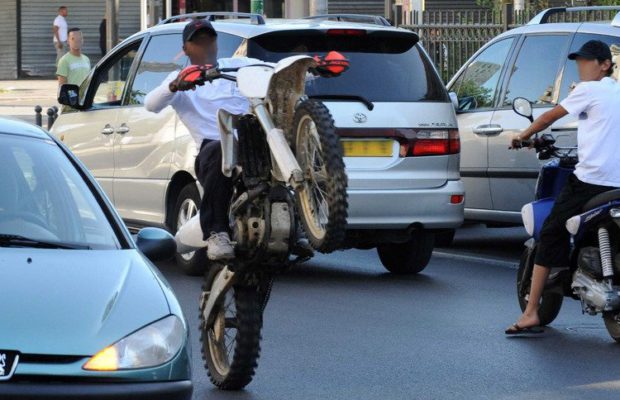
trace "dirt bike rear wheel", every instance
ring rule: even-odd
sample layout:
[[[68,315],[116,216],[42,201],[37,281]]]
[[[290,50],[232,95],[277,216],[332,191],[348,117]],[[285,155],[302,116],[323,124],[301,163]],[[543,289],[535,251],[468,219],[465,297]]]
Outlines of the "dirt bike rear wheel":
[[[338,136],[335,131],[333,119],[326,106],[315,100],[307,100],[300,103],[296,110],[293,124],[296,158],[304,174],[305,180],[302,188],[296,191],[296,200],[301,222],[311,245],[316,250],[323,253],[329,253],[341,247],[345,238],[347,214],[347,179],[343,158],[343,150]]]
[[[207,315],[203,315],[208,296],[204,296],[200,304],[200,334],[202,356],[211,382],[217,387],[224,390],[240,390],[252,381],[260,353],[260,346],[262,323],[263,300],[264,295],[260,291],[258,286],[233,285],[228,291],[221,302],[212,310],[216,315],[214,323],[210,326],[206,326]],[[225,266],[215,263],[206,274],[203,291],[209,292],[213,283]]]

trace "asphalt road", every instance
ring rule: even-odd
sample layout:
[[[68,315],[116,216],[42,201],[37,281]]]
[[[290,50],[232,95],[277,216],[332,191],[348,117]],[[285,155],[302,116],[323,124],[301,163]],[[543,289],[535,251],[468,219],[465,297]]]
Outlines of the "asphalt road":
[[[393,276],[384,271],[375,252],[354,250],[319,256],[276,280],[271,299],[265,314],[261,357],[254,381],[242,392],[220,392],[211,385],[202,364],[199,348],[197,301],[202,279],[183,276],[172,263],[159,265],[179,296],[192,330],[194,399],[255,399],[260,400],[301,399],[617,399],[620,395],[620,346],[609,338],[600,317],[582,316],[579,303],[567,299],[560,315],[543,336],[535,338],[507,338],[502,332],[519,314],[514,285],[516,263],[524,237],[521,230],[489,230],[475,226],[471,232],[459,232],[453,249],[439,249],[426,270],[418,276],[408,277]]]

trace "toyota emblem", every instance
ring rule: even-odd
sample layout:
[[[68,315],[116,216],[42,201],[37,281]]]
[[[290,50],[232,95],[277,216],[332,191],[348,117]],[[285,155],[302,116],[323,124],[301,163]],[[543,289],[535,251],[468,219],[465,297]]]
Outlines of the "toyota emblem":
[[[367,117],[365,114],[361,113],[355,113],[353,117],[355,123],[364,123],[367,121]]]

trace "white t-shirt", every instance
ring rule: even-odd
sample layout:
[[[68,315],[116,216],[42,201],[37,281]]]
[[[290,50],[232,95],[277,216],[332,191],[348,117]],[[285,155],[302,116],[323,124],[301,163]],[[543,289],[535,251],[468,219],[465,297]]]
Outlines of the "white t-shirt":
[[[53,25],[58,27],[58,35],[60,39],[63,43],[67,41],[68,28],[66,20],[63,16],[59,15],[54,19]],[[56,35],[53,35],[53,43],[57,43]]]
[[[169,83],[177,78],[179,71],[174,71],[164,80],[160,86],[148,93],[145,99],[145,108],[152,112],[159,112],[170,104],[177,113],[181,121],[185,124],[196,143],[198,150],[204,139],[220,140],[220,136],[217,118],[217,113],[220,108],[234,114],[241,114],[249,112],[249,100],[239,92],[236,83],[223,79],[218,79],[203,86],[198,86],[195,91],[179,91],[172,93],[169,89]],[[235,68],[255,64],[264,64],[261,60],[243,57],[218,59],[219,68]],[[235,75],[235,73],[226,73],[230,75]]]
[[[568,97],[559,104],[570,114],[578,118],[578,129],[577,138],[579,162],[576,167],[575,175],[583,182],[596,185],[620,187],[620,157],[618,153],[620,146],[620,84],[608,77],[604,77],[601,81],[589,81],[578,84]]]

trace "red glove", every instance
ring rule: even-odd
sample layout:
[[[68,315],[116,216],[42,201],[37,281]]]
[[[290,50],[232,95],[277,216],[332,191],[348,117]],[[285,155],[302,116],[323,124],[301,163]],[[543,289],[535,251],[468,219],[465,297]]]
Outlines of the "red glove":
[[[315,69],[318,74],[323,77],[336,77],[340,75],[348,69],[350,64],[348,59],[347,59],[340,53],[335,51],[331,51],[323,58],[319,57],[317,54],[314,58],[318,65]]]
[[[180,72],[175,80],[170,83],[169,87],[172,92],[181,91],[194,90],[196,86],[200,86],[204,85],[205,81],[205,71],[213,67],[207,64],[208,65],[192,65],[185,68]]]

